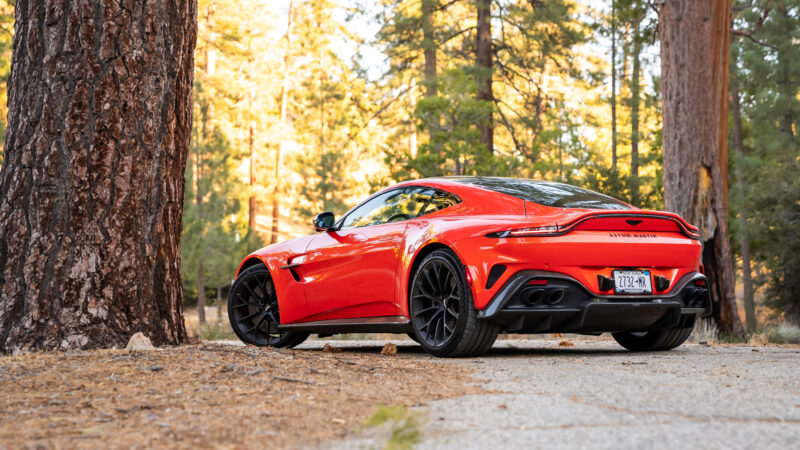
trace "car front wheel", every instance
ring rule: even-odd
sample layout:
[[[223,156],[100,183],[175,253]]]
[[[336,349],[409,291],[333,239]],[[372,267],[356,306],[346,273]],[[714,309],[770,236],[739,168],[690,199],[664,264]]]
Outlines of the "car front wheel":
[[[279,329],[280,317],[277,298],[271,277],[266,267],[262,265],[256,265],[242,271],[234,282],[231,288],[228,301],[228,314],[231,326],[238,338],[247,344],[280,348],[297,346],[307,338],[310,334],[286,331]]]
[[[453,251],[443,249],[434,251],[425,257],[418,267],[413,278],[410,295],[409,310],[416,340],[431,355],[443,357],[460,357],[481,355],[491,348],[499,332],[498,326],[489,322],[477,320],[477,310],[475,309],[471,290],[466,280],[465,268]]]

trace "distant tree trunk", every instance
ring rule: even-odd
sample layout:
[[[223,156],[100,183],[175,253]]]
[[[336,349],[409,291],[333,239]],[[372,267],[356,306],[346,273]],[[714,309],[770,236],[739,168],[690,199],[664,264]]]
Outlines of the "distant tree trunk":
[[[205,275],[203,263],[201,258],[198,264],[197,284],[198,294],[197,306],[198,308],[198,321],[200,324],[204,324],[206,320],[205,319]]]
[[[255,188],[256,180],[255,170],[256,162],[256,156],[254,146],[254,122],[250,120],[249,127],[249,137],[248,141],[249,149],[249,185],[251,190],[249,198],[248,219],[248,226],[251,231],[255,231],[257,208],[257,200],[253,189]]]
[[[640,28],[640,21],[638,18],[634,24],[632,35],[632,63],[631,86],[630,92],[631,98],[631,172],[630,177],[631,205],[640,206],[639,191],[639,127],[640,93],[641,44]]]
[[[681,215],[699,227],[704,248],[704,262],[714,300],[714,317],[721,330],[737,335],[743,335],[743,327],[736,308],[734,293],[734,273],[727,227],[727,107],[728,56],[730,37],[730,0],[699,1],[693,0],[668,0],[660,7],[659,18],[662,70],[664,177],[665,208]]]
[[[617,121],[616,114],[617,110],[616,89],[616,84],[617,70],[616,66],[617,56],[616,58],[617,45],[616,0],[612,0],[611,33],[611,74],[612,78],[611,107],[612,155],[612,169],[617,170]]]
[[[424,61],[424,71],[426,91],[426,97],[437,96],[437,91],[436,79],[437,73],[437,46],[434,33],[433,16],[436,9],[436,0],[422,0],[421,4],[422,12],[423,43]]]
[[[10,353],[30,349],[61,349],[123,346],[133,333],[142,331],[157,345],[183,343],[188,337],[183,323],[180,254],[185,165],[191,136],[192,91],[196,21],[196,1],[154,2],[131,0],[125,3],[64,1],[51,3],[17,0],[5,159],[0,178],[0,352]]]
[[[215,39],[215,33],[213,27],[213,8],[209,8],[206,15],[205,21],[208,27],[208,43],[206,47],[205,74],[210,79],[215,75],[216,59],[216,49],[213,44]],[[198,182],[196,194],[197,215],[200,223],[204,225],[203,216],[203,205],[205,193],[201,182],[204,167],[203,154],[204,146],[197,146],[197,174]],[[198,260],[197,279],[197,296],[198,320],[200,324],[205,324],[205,272],[202,258]],[[205,144],[212,142],[213,136],[213,124],[212,119],[214,112],[214,103],[210,101],[205,103],[202,113],[202,131]],[[201,229],[198,238],[198,247],[203,248],[204,229]]]
[[[287,116],[288,99],[289,79],[291,59],[292,28],[293,24],[293,0],[289,1],[287,30],[284,38],[285,42],[284,59],[284,70],[280,96],[280,119],[281,135],[276,151],[274,163],[274,180],[272,196],[272,215],[270,239],[270,244],[274,244],[278,242],[279,224],[279,214],[280,172],[281,158],[286,140]]]
[[[221,323],[222,321],[222,313],[221,313],[223,306],[223,298],[222,291],[223,287],[222,286],[218,286],[216,292],[217,314],[217,323]]]
[[[476,60],[479,72],[478,75],[478,88],[477,99],[486,101],[493,109],[494,101],[492,83],[492,72],[493,60],[491,28],[491,0],[477,0],[477,41]],[[493,153],[493,119],[491,110],[482,127],[481,139],[480,142],[485,145],[488,152]]]
[[[755,305],[753,293],[751,260],[750,255],[750,245],[745,207],[741,207],[738,214],[742,267],[742,277],[743,281],[745,318],[747,332],[753,332],[757,327],[757,321],[755,313]],[[740,101],[738,87],[738,80],[735,70],[731,72],[730,89],[730,97],[733,119],[733,130],[732,139],[737,158],[736,171],[736,183],[742,190],[744,187],[744,179],[742,166],[744,159],[743,136]]]

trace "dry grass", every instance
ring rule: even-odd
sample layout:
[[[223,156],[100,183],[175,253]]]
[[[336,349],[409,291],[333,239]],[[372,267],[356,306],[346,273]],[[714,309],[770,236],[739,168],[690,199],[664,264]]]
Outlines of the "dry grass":
[[[719,335],[715,323],[709,319],[703,319],[701,320],[696,320],[694,330],[690,338],[690,342],[712,345],[717,344],[719,340]]]
[[[460,368],[437,362],[407,350],[392,357],[380,356],[380,347],[327,354],[318,350],[277,350],[203,344],[141,352],[110,350],[75,353],[50,353],[0,357],[0,380],[4,391],[0,399],[0,447],[16,448],[24,446],[113,448],[118,447],[259,447],[280,448],[311,445],[326,439],[342,437],[368,418],[377,405],[411,405],[430,400],[480,392],[469,375]]]
[[[748,340],[748,344],[753,345],[778,344],[800,344],[800,327],[787,324],[779,324],[775,325],[768,325],[751,335]]]

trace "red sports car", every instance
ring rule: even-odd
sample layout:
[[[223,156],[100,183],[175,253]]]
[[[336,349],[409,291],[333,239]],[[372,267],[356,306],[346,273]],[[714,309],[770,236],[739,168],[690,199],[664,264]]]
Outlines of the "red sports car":
[[[711,300],[703,270],[698,230],[674,213],[641,210],[608,196],[562,183],[495,177],[439,177],[399,183],[374,194],[337,220],[331,212],[323,212],[313,219],[316,234],[265,247],[244,258],[228,299],[228,313],[233,330],[243,342],[260,346],[295,347],[312,333],[323,335],[360,332],[407,333],[427,351],[436,356],[474,356],[488,351],[499,333],[539,333],[566,332],[596,335],[608,331],[625,348],[639,351],[672,349],[682,344],[690,335],[697,316],[710,314]]]

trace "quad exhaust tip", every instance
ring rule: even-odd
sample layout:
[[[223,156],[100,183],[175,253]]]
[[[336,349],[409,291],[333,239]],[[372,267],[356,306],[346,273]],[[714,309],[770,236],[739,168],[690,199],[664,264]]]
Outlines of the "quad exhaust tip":
[[[548,304],[552,305],[556,304],[560,302],[564,299],[565,295],[565,290],[563,289],[557,289],[553,291],[552,291],[549,296],[547,302]]]
[[[537,289],[529,292],[524,298],[524,303],[528,306],[532,306],[541,303],[544,299],[546,290],[542,289]]]
[[[545,303],[549,305],[554,305],[560,303],[565,297],[566,293],[565,289],[557,288],[553,289],[530,289],[523,293],[521,302],[527,306],[533,306]]]

